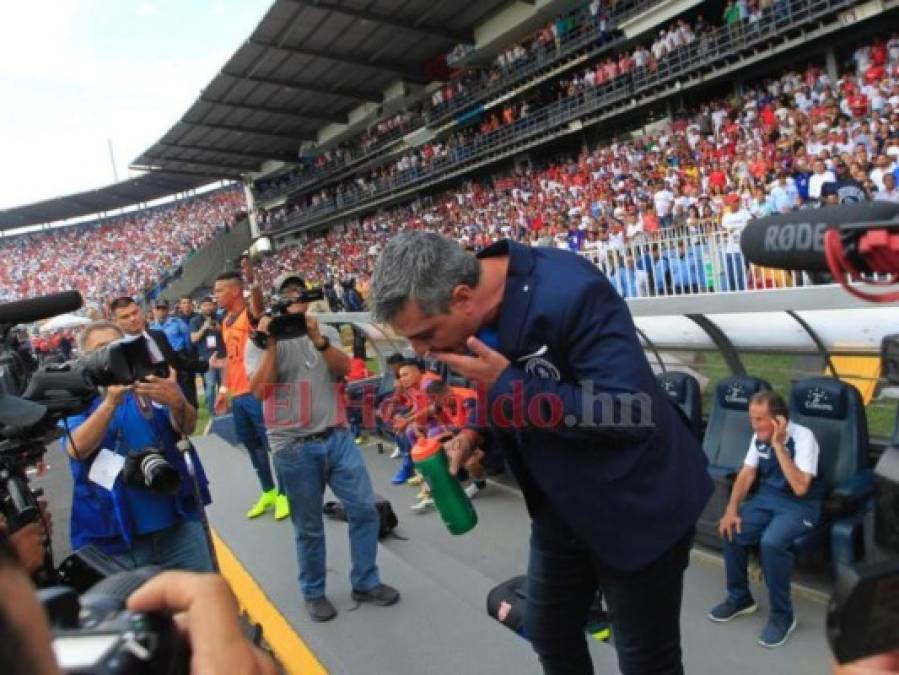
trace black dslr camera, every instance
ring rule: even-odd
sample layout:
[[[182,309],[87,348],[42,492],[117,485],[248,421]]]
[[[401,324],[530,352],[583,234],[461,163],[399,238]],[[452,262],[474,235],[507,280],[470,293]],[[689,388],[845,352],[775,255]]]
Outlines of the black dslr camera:
[[[159,572],[159,568],[147,567],[112,575],[98,583],[80,597],[71,588],[55,587],[39,591],[39,597],[50,619],[53,636],[52,646],[59,666],[65,673],[98,675],[120,673],[135,675],[179,674],[189,672],[190,649],[168,613],[134,613],[126,610],[125,603],[130,594]]]
[[[302,337],[307,334],[305,315],[301,313],[292,314],[287,311],[290,306],[297,303],[307,304],[324,299],[324,291],[320,288],[302,289],[298,298],[290,296],[280,295],[273,296],[270,309],[265,313],[273,318],[268,327],[268,335],[277,340],[287,340]],[[251,336],[253,341],[259,349],[264,349],[267,343],[267,336],[256,332]]]
[[[872,528],[870,515],[865,528],[869,541],[865,541],[865,557],[861,564],[841,570],[829,606],[827,620],[827,636],[837,660],[842,663],[854,661],[868,656],[899,649],[899,411],[897,411],[896,425],[890,444],[881,456],[874,470],[875,492],[875,504]],[[899,385],[899,334],[884,337],[882,345],[883,375],[891,385]]]

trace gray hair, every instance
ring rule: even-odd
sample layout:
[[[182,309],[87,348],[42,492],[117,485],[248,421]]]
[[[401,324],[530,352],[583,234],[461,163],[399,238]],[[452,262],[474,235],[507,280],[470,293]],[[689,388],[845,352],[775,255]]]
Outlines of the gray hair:
[[[110,321],[103,320],[99,320],[85,326],[78,337],[78,348],[82,355],[86,353],[85,347],[91,334],[97,331],[106,330],[113,330],[119,333],[120,337],[124,337],[124,332],[118,325]]]
[[[415,300],[424,314],[430,316],[447,312],[453,288],[461,284],[473,287],[479,282],[480,267],[477,258],[467,252],[453,239],[433,232],[421,231],[411,231],[398,234],[389,240],[380,256],[371,279],[370,288],[373,318],[378,322],[391,323],[409,299]]]

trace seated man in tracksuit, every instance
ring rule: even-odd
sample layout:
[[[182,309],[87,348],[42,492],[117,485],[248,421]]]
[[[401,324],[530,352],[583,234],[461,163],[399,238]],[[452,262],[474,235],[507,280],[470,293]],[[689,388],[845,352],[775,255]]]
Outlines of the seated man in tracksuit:
[[[816,480],[819,446],[811,430],[788,420],[788,407],[780,395],[770,390],[756,393],[750,400],[749,413],[754,434],[743,466],[736,479],[728,505],[718,527],[724,539],[724,553],[727,588],[727,598],[708,613],[709,619],[718,622],[726,622],[757,609],[747,583],[747,560],[749,547],[759,546],[763,571],[770,598],[770,617],[758,640],[760,645],[771,648],[783,645],[796,625],[790,594],[790,581],[794,565],[793,540],[816,526],[820,518],[823,498],[822,483]],[[757,478],[759,485],[757,494],[743,502]]]

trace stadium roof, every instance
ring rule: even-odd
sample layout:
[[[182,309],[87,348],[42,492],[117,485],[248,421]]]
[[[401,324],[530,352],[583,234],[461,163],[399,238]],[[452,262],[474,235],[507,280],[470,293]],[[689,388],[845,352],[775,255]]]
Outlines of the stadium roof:
[[[186,113],[158,142],[134,161],[135,166],[210,173],[223,178],[259,169],[264,160],[297,161],[300,143],[316,139],[316,132],[330,123],[346,123],[348,112],[365,102],[381,102],[383,89],[399,79],[419,84],[430,81],[427,64],[460,42],[473,42],[473,29],[510,0],[481,0],[477,2],[449,0],[276,0],[246,42],[241,46]]]
[[[97,189],[50,199],[22,206],[0,210],[0,230],[9,229],[58,221],[110,211],[143,202],[147,202],[214,182],[221,177],[204,173],[182,173],[167,171],[150,173]]]

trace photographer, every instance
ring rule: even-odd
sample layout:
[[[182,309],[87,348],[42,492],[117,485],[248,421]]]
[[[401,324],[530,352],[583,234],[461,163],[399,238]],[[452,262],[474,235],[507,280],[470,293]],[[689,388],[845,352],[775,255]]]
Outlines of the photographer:
[[[159,330],[148,329],[145,313],[131,296],[121,296],[111,301],[109,307],[109,314],[111,319],[124,334],[129,337],[142,336],[146,337],[151,345],[150,349],[155,348],[171,369],[170,376],[171,381],[177,381],[177,373],[186,366],[172,347],[165,333]]]
[[[156,564],[165,568],[211,571],[212,563],[194,495],[192,481],[176,444],[180,435],[192,433],[196,422],[196,410],[186,401],[177,384],[170,380],[150,376],[129,386],[109,386],[94,399],[85,413],[68,418],[63,423],[69,434],[62,442],[69,456],[74,482],[71,524],[72,549],[93,544],[129,568]],[[89,354],[123,337],[122,331],[113,323],[96,322],[86,327],[80,337],[81,354]],[[170,495],[149,486],[150,479],[164,474],[171,479],[175,470],[179,483]],[[204,503],[210,502],[206,478],[196,452],[190,449]],[[169,466],[144,460],[135,469],[135,454],[149,449],[159,453]]]
[[[353,600],[384,606],[398,602],[399,592],[380,582],[376,558],[380,520],[366,466],[341,413],[338,379],[346,375],[350,367],[350,358],[338,346],[339,335],[330,327],[320,327],[315,317],[305,316],[306,336],[277,341],[268,331],[273,317],[264,316],[256,329],[263,336],[264,350],[252,343],[247,346],[246,365],[252,393],[265,402],[269,442],[278,474],[288,497],[293,522],[297,532],[297,555],[300,568],[300,586],[310,617],[316,621],[329,621],[337,615],[336,609],[325,596],[326,566],[322,512],[324,487],[328,485],[343,503],[348,517],[352,568],[350,577]],[[308,305],[300,300],[306,283],[298,275],[284,275],[275,282],[275,290],[292,302],[286,309],[288,315],[306,314]]]
[[[190,645],[190,672],[199,674],[228,672],[240,675],[270,675],[277,672],[272,660],[244,638],[239,621],[238,604],[222,577],[181,572],[166,572],[150,580],[127,599],[130,611],[147,612],[166,611],[172,613]],[[56,675],[60,672],[51,643],[51,634],[47,617],[25,572],[17,562],[14,551],[0,526],[0,672],[9,675]]]
[[[220,324],[217,319],[217,306],[215,301],[210,295],[202,299],[200,307],[201,313],[194,316],[190,324],[191,336],[191,341],[196,347],[198,358],[209,362],[209,369],[204,375],[205,403],[208,410],[210,419],[215,416],[215,403],[222,380],[222,370],[214,364],[226,358],[227,354]]]

